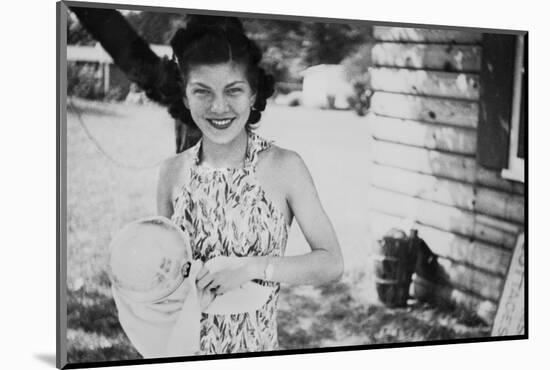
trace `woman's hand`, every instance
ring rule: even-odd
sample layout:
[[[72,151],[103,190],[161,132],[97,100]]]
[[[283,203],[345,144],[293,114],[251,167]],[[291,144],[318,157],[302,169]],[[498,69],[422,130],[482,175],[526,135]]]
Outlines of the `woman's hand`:
[[[197,276],[197,288],[200,290],[208,289],[217,295],[223,294],[229,291],[240,288],[244,284],[256,278],[262,277],[259,273],[261,258],[255,257],[218,257],[210,261],[214,263],[206,263],[199,272]]]

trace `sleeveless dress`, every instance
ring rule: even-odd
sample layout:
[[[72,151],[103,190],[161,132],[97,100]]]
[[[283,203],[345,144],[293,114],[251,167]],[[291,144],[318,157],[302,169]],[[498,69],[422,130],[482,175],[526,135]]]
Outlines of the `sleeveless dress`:
[[[189,159],[191,163],[187,177],[177,194],[173,205],[174,213],[171,219],[189,235],[194,259],[199,259],[205,262],[217,256],[284,256],[288,235],[288,227],[284,215],[267,197],[256,176],[256,166],[260,152],[269,148],[272,144],[249,130],[244,167],[240,168],[230,168],[214,169],[200,164],[200,157],[202,140],[188,150]],[[244,313],[223,315],[202,313],[201,321],[200,348],[201,354],[212,354],[265,351],[278,349],[277,322],[277,304],[280,284],[261,280],[253,280],[260,285],[272,287],[272,292],[267,302],[257,311]]]

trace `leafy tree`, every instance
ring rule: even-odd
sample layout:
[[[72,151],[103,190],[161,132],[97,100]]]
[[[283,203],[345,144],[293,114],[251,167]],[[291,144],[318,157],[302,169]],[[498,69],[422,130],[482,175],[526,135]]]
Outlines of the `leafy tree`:
[[[281,20],[249,18],[244,18],[242,21],[249,37],[257,42],[263,51],[263,57],[262,64],[270,73],[274,75],[276,81],[298,82],[300,78],[299,72],[307,66],[303,62],[306,55],[306,48],[309,43],[307,39],[308,30],[303,22]]]
[[[81,24],[76,17],[74,13],[69,11],[67,17],[67,44],[72,45],[94,45],[96,42],[94,38],[90,34]]]
[[[273,75],[277,81],[288,82],[297,82],[301,80],[300,72],[309,66],[325,63],[330,64],[339,64],[349,55],[355,53],[359,46],[371,39],[371,27],[363,25],[352,24],[269,19],[249,18],[241,18],[248,36],[259,44],[264,54],[262,64]],[[140,11],[123,12],[126,19],[138,34],[149,44],[169,44],[171,38],[178,28],[185,26],[187,19],[186,14]],[[69,44],[89,45],[94,44],[94,40],[73,15],[69,19],[68,26]]]
[[[139,35],[146,41],[151,44],[159,44],[168,45],[172,37],[178,28],[185,26],[186,22],[186,16],[182,14],[172,13],[148,12],[144,11],[142,12],[131,12],[126,14],[126,18]]]
[[[322,64],[338,64],[359,46],[369,40],[371,36],[371,27],[367,26],[350,24],[330,23],[325,23],[317,22],[309,25],[309,39],[312,41],[307,50],[306,62],[311,65]]]
[[[243,23],[248,32],[250,37],[260,44],[264,52],[264,63],[269,71],[275,75],[277,81],[300,81],[299,72],[309,66],[320,64],[338,64],[351,54],[356,53],[360,46],[372,39],[372,27],[367,25],[336,23],[257,19],[243,19]]]
[[[370,84],[369,68],[372,64],[371,50],[373,46],[372,41],[363,44],[357,48],[354,52],[350,53],[341,63],[344,67],[347,80],[356,83],[360,83],[366,86]]]

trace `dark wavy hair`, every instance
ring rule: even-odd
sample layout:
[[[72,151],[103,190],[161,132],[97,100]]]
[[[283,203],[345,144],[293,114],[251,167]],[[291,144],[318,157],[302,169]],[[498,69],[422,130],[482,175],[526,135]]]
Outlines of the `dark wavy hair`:
[[[171,41],[173,52],[173,60],[163,59],[161,68],[164,72],[158,81],[159,85],[157,90],[162,96],[157,98],[165,101],[168,106],[170,114],[177,119],[192,127],[196,127],[190,112],[184,104],[183,99],[186,83],[186,79],[191,68],[200,65],[210,65],[231,62],[245,66],[247,80],[256,95],[256,99],[247,122],[247,129],[259,121],[266,105],[266,100],[274,93],[274,81],[273,76],[266,74],[259,64],[262,57],[261,51],[257,45],[245,35],[242,24],[237,18],[231,17],[205,16],[191,16],[185,29],[181,28],[177,31]]]

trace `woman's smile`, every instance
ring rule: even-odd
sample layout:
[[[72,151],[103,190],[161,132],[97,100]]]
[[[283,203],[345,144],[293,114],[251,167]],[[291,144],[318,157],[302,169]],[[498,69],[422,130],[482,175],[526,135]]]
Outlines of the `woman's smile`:
[[[190,111],[193,119],[201,131],[205,140],[218,144],[227,144],[235,141],[237,137],[245,137],[245,129],[250,113],[251,108],[255,100],[255,96],[247,79],[245,67],[239,64],[231,63],[195,66],[190,69],[186,86],[184,102]]]
[[[228,128],[232,124],[235,119],[236,118],[218,119],[208,119],[207,117],[207,120],[211,125],[217,129],[222,130]]]

